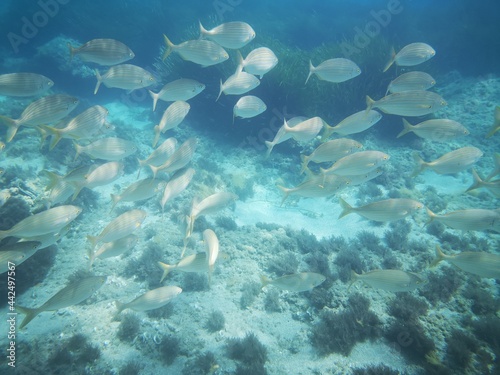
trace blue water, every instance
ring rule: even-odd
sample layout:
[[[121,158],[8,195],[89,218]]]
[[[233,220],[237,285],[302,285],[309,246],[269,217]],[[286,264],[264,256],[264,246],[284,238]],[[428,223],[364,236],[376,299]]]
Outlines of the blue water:
[[[247,239],[259,250],[247,256],[252,267],[231,269],[231,277],[243,285],[250,279],[258,281],[258,273],[277,273],[269,264],[269,252],[274,251],[289,263],[292,252],[299,260],[299,270],[318,272],[330,268],[327,285],[317,289],[322,292],[282,295],[282,308],[272,314],[264,310],[263,298],[249,310],[229,307],[234,301],[219,307],[232,328],[213,346],[189,348],[183,330],[177,337],[185,344],[174,363],[164,363],[143,348],[138,350],[137,361],[161,363],[147,366],[143,373],[160,369],[169,374],[239,374],[315,374],[348,373],[354,368],[380,363],[376,349],[364,347],[350,356],[329,358],[305,338],[328,311],[355,311],[348,299],[347,284],[333,260],[342,247],[338,238],[319,242],[327,224],[332,226],[332,234],[346,236],[351,254],[358,249],[363,259],[349,263],[357,272],[397,267],[433,275],[426,267],[433,258],[435,243],[440,243],[447,252],[474,251],[499,252],[499,234],[491,231],[469,233],[441,228],[424,229],[425,219],[405,219],[409,229],[363,222],[336,222],[339,208],[336,198],[309,205],[305,199],[278,209],[280,199],[274,185],[278,177],[287,188],[303,182],[298,174],[299,154],[306,149],[309,154],[318,143],[302,146],[290,141],[276,146],[271,159],[264,160],[264,141],[271,141],[285,118],[320,116],[333,126],[347,116],[366,108],[366,94],[375,99],[383,97],[390,81],[411,68],[392,67],[387,73],[381,73],[392,47],[397,51],[412,42],[426,42],[437,51],[436,56],[416,68],[432,74],[437,80],[436,89],[450,104],[438,114],[464,123],[471,132],[469,138],[442,144],[422,141],[412,134],[395,140],[402,128],[400,116],[385,115],[380,124],[353,138],[375,148],[390,150],[392,167],[384,175],[349,197],[350,204],[412,193],[432,209],[444,212],[468,208],[498,209],[498,198],[486,192],[470,195],[459,193],[472,183],[470,172],[444,177],[427,172],[413,183],[407,176],[413,167],[411,152],[415,150],[428,162],[453,149],[469,145],[479,147],[485,154],[477,166],[483,176],[493,170],[493,153],[498,151],[498,134],[486,140],[484,136],[491,125],[500,90],[500,40],[498,30],[499,1],[458,0],[288,1],[243,0],[183,1],[5,0],[0,3],[0,74],[29,71],[47,76],[56,83],[51,93],[67,93],[81,99],[75,114],[94,104],[128,106],[131,114],[110,113],[121,122],[115,134],[138,141],[148,140],[167,105],[161,100],[155,113],[151,111],[152,101],[145,88],[128,94],[123,90],[102,87],[95,96],[93,68],[104,72],[108,68],[69,60],[66,42],[69,38],[81,44],[95,38],[114,38],[128,45],[136,55],[129,63],[144,67],[158,79],[157,85],[148,89],[158,92],[164,84],[179,78],[194,78],[207,86],[201,94],[190,100],[189,126],[173,133],[182,143],[188,136],[207,137],[197,163],[204,186],[213,189],[238,173],[248,178],[244,184],[261,186],[274,201],[276,218],[271,214],[254,221],[238,234],[227,234],[225,245],[233,250]],[[411,293],[429,305],[419,324],[387,328],[395,317],[385,309],[395,297],[389,294],[375,295],[360,290],[382,312],[384,328],[372,336],[387,345],[387,366],[397,368],[398,373],[497,374],[500,367],[498,280],[482,279],[451,267],[440,273],[432,291]],[[260,86],[251,92],[266,103],[267,111],[253,119],[231,121],[231,113],[238,96],[224,95],[216,102],[220,82],[232,74],[236,66],[236,53],[229,50],[230,60],[204,69],[173,54],[162,64],[163,33],[176,44],[198,37],[198,21],[208,29],[229,21],[246,21],[256,32],[256,39],[240,50],[244,56],[257,46],[269,46],[280,60],[277,66],[263,77]],[[27,130],[22,128],[0,156],[0,167],[23,172],[23,188],[0,176],[0,189],[10,189],[28,202],[4,207],[1,231],[12,227],[7,209],[24,217],[40,206],[36,198],[26,199],[25,188],[38,186],[40,169],[76,166],[64,158],[73,153],[70,142],[50,154],[46,145],[39,151],[30,142]],[[18,365],[26,358],[29,370],[44,362],[44,373],[67,373],[65,358],[54,360],[51,351],[61,347],[32,333],[25,339],[19,334]],[[269,353],[265,367],[251,366],[226,354],[227,339],[252,330],[260,331]],[[315,65],[334,57],[347,57],[359,65],[363,74],[345,83],[333,84],[314,77],[305,85],[310,59]],[[115,362],[109,367],[103,359],[81,365],[74,373],[116,373],[128,360],[119,361],[108,345],[111,339],[77,326],[67,336],[83,330]],[[111,220],[106,207],[101,213],[94,204],[104,197],[95,192],[78,202],[95,215],[82,226],[94,224],[92,231],[84,229],[77,232],[82,241],[74,246],[68,238],[65,247],[85,247],[84,237]],[[183,295],[185,304],[204,317],[209,312],[202,302],[217,297],[216,289]],[[0,115],[17,118],[31,98],[4,98]],[[316,215],[317,225],[304,218],[304,230],[316,234],[317,241],[300,231],[301,222],[286,223],[287,211]],[[290,334],[286,340],[299,340],[290,331],[309,332],[300,337],[303,341],[278,348],[279,334],[265,331],[274,324]],[[58,273],[49,267],[50,273],[23,285],[24,303],[38,293],[35,285]],[[9,157],[34,158],[42,155],[48,158],[36,171],[23,167],[22,162],[11,163]],[[214,352],[219,367],[189,364],[209,349]],[[421,328],[437,347],[427,352],[421,346],[411,349]],[[411,232],[411,243],[399,242],[408,250],[397,252],[388,236]],[[128,301],[152,285],[130,276],[126,280],[135,287],[132,295],[119,298]],[[378,248],[357,231],[372,230],[388,252],[373,250]],[[161,232],[157,226],[141,238],[140,247],[145,250]],[[161,244],[162,251],[172,257],[169,249],[183,240],[180,235]],[[131,181],[138,164],[130,157],[125,171]],[[32,304],[38,306],[66,283],[59,281],[48,295]],[[44,348],[40,358],[27,354],[34,344]],[[187,198],[173,209],[178,216],[187,211]],[[192,326],[203,335],[207,334],[200,317]],[[152,150],[143,141],[139,158],[146,158]],[[258,206],[264,198],[250,196],[245,204]],[[246,322],[238,332],[237,318],[229,318],[244,313]],[[166,318],[148,318],[144,331]],[[307,361],[303,368],[287,367],[287,355],[292,363]],[[363,326],[366,316],[356,318],[353,330]],[[439,293],[438,283],[451,292],[449,297]],[[222,172],[227,163],[238,166],[230,173]],[[271,225],[289,226],[285,235]],[[163,219],[154,211],[151,226]],[[427,246],[424,254],[415,250],[419,243]],[[466,340],[453,330],[457,328],[468,335]],[[253,222],[275,223],[256,228]],[[189,191],[190,198],[207,192]],[[144,334],[128,346],[137,347]],[[318,307],[314,302],[323,299],[330,301]],[[410,120],[413,125],[432,116]],[[271,246],[261,258],[260,247]],[[116,183],[120,191],[131,183]],[[1,126],[0,139],[5,139],[5,127]],[[410,344],[400,338],[409,334]],[[238,295],[243,288],[232,286]],[[213,222],[198,224],[209,227]]]

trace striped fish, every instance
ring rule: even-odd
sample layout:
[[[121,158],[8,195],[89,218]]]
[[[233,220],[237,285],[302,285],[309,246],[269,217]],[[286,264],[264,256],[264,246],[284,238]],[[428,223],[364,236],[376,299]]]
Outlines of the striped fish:
[[[18,329],[21,329],[40,313],[46,311],[54,311],[63,308],[78,304],[86,299],[96,292],[106,281],[107,277],[105,276],[92,276],[71,283],[67,286],[58,292],[41,306],[33,309],[16,305],[16,309],[21,313],[26,315]]]
[[[156,81],[152,74],[146,70],[138,66],[130,64],[122,64],[120,65],[112,66],[105,74],[101,75],[97,69],[95,71],[97,82],[94,92],[96,94],[101,84],[101,83],[110,88],[118,88],[127,90],[130,92],[134,90],[146,87],[153,85]]]
[[[169,56],[171,52],[177,52],[183,59],[205,67],[221,63],[227,60],[229,56],[225,50],[219,45],[211,41],[205,40],[190,40],[175,46],[164,34],[164,38],[166,45],[166,49],[163,56],[163,61]]]
[[[165,133],[166,131],[174,128],[181,124],[189,112],[190,106],[187,102],[183,101],[175,101],[165,110],[163,114],[159,124],[154,127],[155,137],[153,143],[153,147],[155,147],[159,139],[161,133]]]
[[[121,201],[129,202],[133,202],[148,199],[152,197],[159,191],[158,186],[160,183],[160,181],[150,178],[146,178],[133,183],[129,186],[123,191],[119,194],[111,194],[111,198],[113,203],[111,210],[113,210],[117,203]]]
[[[256,116],[264,112],[267,108],[264,102],[259,98],[255,96],[248,95],[240,98],[234,106],[233,109],[233,124],[235,117],[247,118],[251,118]]]
[[[220,89],[219,94],[216,100],[217,101],[220,97],[223,92],[226,95],[239,95],[244,94],[252,90],[260,85],[260,80],[256,77],[248,73],[244,72],[238,72],[228,77],[224,83],[220,79]]]
[[[274,68],[278,64],[278,59],[272,50],[266,47],[261,47],[253,50],[249,53],[245,59],[244,59],[239,51],[237,51],[238,61],[238,66],[236,72],[242,71],[243,70],[253,75],[259,76],[260,79],[268,72]]]
[[[158,166],[164,164],[168,159],[175,151],[177,147],[177,139],[172,137],[167,139],[144,160],[138,159],[138,162],[140,166],[137,177],[139,179],[141,170],[145,165],[151,165]]]
[[[413,66],[418,65],[428,60],[434,56],[436,52],[431,46],[425,43],[411,43],[402,48],[396,55],[394,49],[391,50],[391,58],[390,60],[382,72],[386,72],[394,63],[399,66]]]
[[[426,162],[421,159],[416,151],[413,155],[416,165],[416,166],[412,174],[413,177],[417,175],[426,168],[430,168],[435,172],[439,174],[453,174],[467,169],[471,167],[482,157],[483,153],[481,150],[475,147],[462,147],[462,148],[449,152],[435,160],[430,162]]]
[[[9,96],[14,96],[23,97],[39,95],[44,93],[54,85],[54,82],[48,78],[42,75],[34,73],[9,73],[0,75],[0,95]]]
[[[355,77],[361,74],[361,69],[352,61],[348,59],[342,58],[337,58],[333,59],[330,59],[323,62],[315,68],[310,60],[309,67],[309,73],[305,83],[306,85],[310,77],[314,74],[321,80],[336,83],[340,83],[346,81]]]
[[[85,187],[91,189],[109,184],[113,182],[123,175],[124,164],[116,161],[112,161],[100,165],[94,169],[87,175],[86,174],[85,179],[80,182],[74,182],[75,190],[73,195],[72,200],[76,199],[81,190]]]
[[[203,233],[203,239],[205,246],[206,258],[207,262],[208,274],[208,281],[210,285],[211,279],[211,275],[213,271],[217,258],[219,254],[219,241],[214,231],[210,229],[206,229]]]
[[[160,203],[163,212],[166,203],[176,197],[184,191],[190,183],[195,173],[195,169],[189,168],[179,173],[174,175],[165,186]]]
[[[367,150],[369,151],[362,151],[347,155],[336,161],[330,168],[326,169],[321,168],[321,173],[324,175],[335,174],[341,176],[350,176],[363,175],[372,171],[387,162],[391,157],[383,152]]]
[[[292,137],[291,132],[286,132],[285,128],[285,124],[283,124],[278,131],[274,137],[273,141],[264,141],[267,148],[266,159],[270,154],[275,145],[284,142]],[[304,122],[308,118],[303,116],[296,116],[286,121],[288,127],[293,127],[300,123]]]
[[[285,132],[291,135],[296,141],[301,142],[308,142],[315,138],[321,130],[325,124],[324,120],[320,117],[317,116],[306,120],[292,127],[288,125],[287,121],[285,119],[283,127]]]
[[[272,280],[264,276],[261,276],[262,288],[268,285],[272,285],[282,290],[285,290],[293,292],[301,292],[310,290],[324,282],[327,278],[322,275],[317,273],[309,272],[302,272],[283,276]]]
[[[111,161],[115,161],[120,160],[136,152],[138,147],[133,142],[119,138],[113,137],[99,139],[85,146],[81,146],[75,143],[73,144],[76,150],[75,161],[81,153],[86,153],[91,159],[101,159]]]
[[[138,241],[138,237],[132,234],[119,239],[118,240],[105,243],[95,252],[91,249],[89,249],[88,254],[90,263],[89,264],[89,269],[91,268],[96,258],[104,259],[112,257],[118,256],[130,250],[136,245]]]
[[[413,71],[411,72],[405,73],[397,77],[397,78],[390,82],[387,89],[386,96],[388,92],[393,93],[404,91],[419,90],[427,90],[435,85],[436,83],[435,79],[427,73],[418,71]]]
[[[433,141],[440,142],[447,142],[461,136],[469,135],[469,131],[461,124],[453,120],[447,119],[433,119],[422,122],[416,125],[412,125],[405,119],[403,119],[403,123],[404,129],[396,136],[399,138],[404,135],[411,132],[422,138]]]
[[[364,217],[369,220],[383,222],[398,220],[402,219],[410,215],[417,210],[423,207],[423,204],[415,200],[400,198],[388,199],[370,203],[359,207],[354,207],[350,205],[343,199],[339,198],[342,209],[339,219],[351,213],[356,213]]]
[[[377,123],[383,117],[379,112],[372,110],[368,111],[368,113],[364,110],[353,114],[344,119],[340,123],[333,127],[326,124],[324,132],[321,138],[321,142],[327,139],[334,133],[337,133],[341,135],[346,135],[355,134],[363,131],[368,129]]]
[[[87,238],[91,245],[92,251],[97,244],[101,242],[105,243],[115,241],[129,235],[141,226],[147,215],[146,211],[137,209],[133,209],[122,214],[117,217],[104,228],[98,236],[92,236],[88,235]]]
[[[359,150],[363,147],[361,143],[347,138],[340,138],[323,143],[314,150],[309,156],[301,155],[302,165],[300,173],[301,175],[307,168],[309,162],[321,163],[324,162],[334,162],[341,158]]]
[[[486,138],[488,138],[492,136],[497,132],[500,130],[500,106],[496,106],[495,108],[494,115],[494,122],[489,132],[487,133]]]
[[[74,220],[81,212],[81,208],[70,205],[65,205],[52,208],[30,216],[22,220],[8,230],[0,231],[0,240],[9,236],[20,237],[30,237],[59,232],[64,227]]]
[[[412,272],[408,272],[400,270],[395,270],[387,269],[385,270],[375,270],[362,274],[358,274],[351,270],[351,281],[350,288],[356,281],[361,281],[372,288],[381,289],[391,292],[410,292],[427,282],[421,275]]]
[[[171,82],[164,85],[162,89],[157,93],[150,91],[149,92],[153,100],[153,111],[155,110],[157,103],[158,99],[165,101],[186,101],[192,98],[200,93],[205,89],[205,85],[195,80],[182,78]]]
[[[173,270],[184,272],[204,272],[208,271],[207,260],[207,252],[200,252],[182,258],[177,264],[172,265],[161,262],[158,262],[158,264],[163,271],[163,274],[161,278],[160,283],[164,280],[167,275]]]
[[[14,263],[16,267],[17,267],[36,253],[37,250],[41,248],[41,242],[35,241],[26,241],[24,242],[17,242],[13,244],[4,246],[0,248],[0,274],[3,274],[9,270],[9,262]]]
[[[56,122],[64,118],[78,105],[79,101],[77,98],[71,96],[60,94],[56,94],[43,97],[33,102],[26,107],[18,119],[12,119],[4,116],[0,116],[0,122],[8,126],[7,135],[7,143],[12,140],[20,126],[24,125],[25,126],[35,127],[40,125],[44,125]]]
[[[114,39],[94,39],[85,43],[81,46],[77,48],[72,47],[70,43],[67,44],[72,58],[76,55],[80,57],[82,61],[91,62],[106,66],[120,64],[135,57],[135,55],[132,50],[123,43]]]
[[[486,189],[495,196],[495,197],[500,198],[500,179],[495,180],[491,181],[486,180],[486,181],[482,180],[480,176],[478,174],[474,169],[472,169],[473,179],[474,180],[470,187],[465,191],[467,192],[480,188],[484,188]]]
[[[414,91],[407,91],[399,92],[385,96],[379,100],[375,101],[368,96],[366,98],[367,112],[373,108],[378,108],[385,113],[403,116],[423,116],[437,111],[447,105],[446,101],[436,93],[422,90],[416,90]]]
[[[200,38],[205,37],[212,40],[224,48],[233,49],[238,49],[243,47],[255,38],[255,32],[251,26],[244,22],[232,22],[224,23],[210,30],[206,30],[199,21],[200,34]]]
[[[149,164],[149,166],[153,173],[154,178],[159,171],[163,171],[167,173],[171,173],[183,168],[190,162],[193,157],[197,144],[196,138],[192,137],[187,140],[169,157],[165,163],[159,166],[156,166]]]
[[[66,138],[79,140],[82,139],[88,139],[97,133],[102,127],[106,121],[106,118],[109,113],[107,109],[99,105],[95,105],[87,109],[68,122],[64,128],[58,128],[46,126],[42,126],[42,128],[50,133],[53,137],[50,146],[51,151],[57,144],[61,138]]]

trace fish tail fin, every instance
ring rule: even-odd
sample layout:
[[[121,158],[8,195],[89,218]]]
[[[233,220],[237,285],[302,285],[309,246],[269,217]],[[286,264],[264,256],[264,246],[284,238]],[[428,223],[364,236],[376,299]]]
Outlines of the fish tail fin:
[[[16,305],[16,310],[22,314],[26,315],[19,327],[20,330],[24,327],[40,313],[39,309],[35,309],[23,307]]]
[[[473,183],[467,188],[465,192],[468,192],[479,188],[483,186],[484,184],[484,182],[474,168],[472,170],[473,179]]]
[[[159,261],[158,264],[163,271],[162,277],[161,278],[160,283],[164,280],[170,271],[172,270],[173,266],[164,263]]]
[[[49,150],[51,150],[55,147],[62,137],[62,134],[59,129],[43,125],[41,127],[49,133],[52,137],[49,147]]]
[[[138,158],[137,159],[137,160],[139,164],[139,168],[138,173],[136,178],[139,179],[140,177],[140,176],[142,169],[146,163],[147,159],[142,160]]]
[[[94,248],[90,248],[87,250],[87,254],[89,258],[89,265],[88,269],[90,270],[91,269],[96,257],[96,252],[92,249]]]
[[[153,174],[153,179],[155,179],[158,172],[159,168],[153,165],[149,164],[148,166],[149,166]]]
[[[351,269],[351,278],[350,283],[348,287],[348,292],[352,285],[359,280],[359,276],[361,276],[355,272],[355,271]]]
[[[208,36],[208,31],[204,28],[200,20],[199,22],[199,26],[200,34],[199,39],[203,39],[207,34]]]
[[[263,275],[260,275],[261,287],[263,288],[272,282],[272,280],[267,277]]]
[[[114,209],[116,205],[121,199],[120,195],[114,194],[111,193],[110,196],[112,200],[112,206],[110,210],[110,213]]]
[[[155,148],[159,140],[161,132],[160,127],[159,125],[155,125],[154,130],[155,136],[152,145],[153,148]]]
[[[4,125],[8,127],[7,131],[7,135],[6,139],[9,143],[14,137],[20,125],[19,121],[17,120],[12,119],[6,116],[0,116],[0,122],[4,124]]]
[[[494,135],[494,134],[500,130],[500,106],[498,106],[495,108],[494,117],[494,124],[493,124],[491,129],[486,136],[486,138],[489,138]]]
[[[221,78],[220,83],[220,90],[218,95],[216,99],[217,102],[220,97],[223,91],[223,83]]]
[[[307,78],[305,82],[305,86],[306,85],[311,76],[314,72],[315,68],[313,65],[311,59],[309,62],[309,72]]]
[[[431,261],[430,267],[434,267],[442,261],[448,258],[448,256],[443,253],[441,248],[438,244],[437,246],[436,244],[435,257],[432,262]]]
[[[159,98],[159,93],[154,93],[153,91],[149,90],[148,91],[153,100],[153,110],[154,112]]]
[[[421,173],[427,166],[429,164],[422,160],[423,159],[419,156],[418,152],[414,152],[413,154],[413,158],[416,164],[416,165],[411,175],[411,177],[414,177]]]
[[[269,141],[265,141],[265,144],[267,148],[266,154],[266,158],[268,158],[269,157],[271,153],[273,148],[275,145],[274,143]]]
[[[403,118],[403,120],[402,118],[404,128],[397,136],[397,138],[399,138],[408,133],[413,131],[414,126],[410,124],[407,120]]]
[[[492,178],[500,173],[500,153],[496,152],[498,153],[495,153],[494,158],[495,167],[491,173],[485,178],[485,181],[490,181]]]
[[[60,176],[53,172],[46,170],[42,170],[42,173],[49,179],[49,183],[46,187],[45,190],[50,190],[54,188],[62,179]]]
[[[343,199],[340,197],[339,196],[339,200],[342,210],[338,218],[339,219],[353,212],[354,212],[354,208],[350,205]]]
[[[96,86],[94,92],[94,96],[97,93],[100,86],[102,82],[102,77],[97,69],[95,69],[95,72],[97,81]]]
[[[371,97],[367,95],[366,98],[366,103],[367,107],[365,111],[365,114],[368,114],[372,108],[375,103],[375,102]]]
[[[163,61],[170,55],[173,50],[173,49],[175,46],[169,39],[165,34],[163,35],[166,46],[166,49],[162,57],[162,61]]]
[[[282,201],[281,201],[280,206],[280,208],[288,197],[290,193],[290,189],[284,187],[280,185],[276,185],[279,190],[280,190],[283,195]]]
[[[70,53],[70,62],[71,62],[75,54],[75,53],[78,49],[73,47],[68,41],[67,45]]]
[[[240,51],[238,50],[236,51],[237,55],[237,65],[238,63],[235,73],[236,74],[240,73],[243,69],[244,65],[244,61]]]
[[[79,156],[82,152],[84,148],[76,143],[77,142],[73,141],[73,144],[75,148],[75,153],[76,151],[75,155],[74,160],[75,162]]]
[[[91,250],[89,251],[93,251],[93,250],[96,246],[99,240],[99,238],[100,237],[96,236],[87,235],[87,240],[90,242],[91,246]]]
[[[7,231],[0,231],[0,240],[1,240],[9,236],[9,230],[5,230]]]
[[[306,170],[308,166],[309,160],[310,162],[310,156],[307,156],[303,154],[300,155],[300,156],[302,163],[300,173],[299,173],[300,175],[304,173]]]
[[[324,126],[324,130],[322,135],[320,139],[320,142],[325,142],[335,131],[335,127],[333,127],[325,123]]]
[[[431,224],[429,223],[433,222],[437,215],[427,207],[425,207],[426,209],[427,215],[429,216],[429,220],[424,224],[426,225]]]
[[[385,72],[391,67],[395,60],[396,53],[395,52],[394,47],[391,47],[390,55],[390,59],[389,61],[386,65],[383,71],[384,72]]]
[[[122,303],[117,300],[115,300],[115,303],[117,310],[115,314],[115,316],[119,315],[125,308],[126,304],[124,303]]]

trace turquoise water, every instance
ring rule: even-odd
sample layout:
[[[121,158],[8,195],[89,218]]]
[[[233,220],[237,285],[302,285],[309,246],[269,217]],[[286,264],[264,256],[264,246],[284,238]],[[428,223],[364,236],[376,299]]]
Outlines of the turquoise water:
[[[48,77],[55,83],[49,90],[29,96],[0,95],[1,115],[16,120],[30,103],[49,94],[67,94],[79,99],[79,105],[60,122],[21,125],[13,139],[7,143],[9,120],[1,118],[0,139],[6,146],[0,153],[0,231],[8,230],[25,218],[61,205],[76,205],[83,210],[66,231],[56,228],[61,237],[15,267],[15,282],[4,272],[0,278],[5,297],[0,302],[3,320],[15,316],[15,324],[1,325],[0,342],[11,356],[2,361],[2,373],[39,374],[494,374],[498,372],[499,297],[498,281],[484,270],[491,265],[493,275],[499,274],[498,176],[493,176],[485,187],[466,192],[473,183],[473,168],[484,181],[498,165],[498,133],[486,138],[494,124],[500,90],[496,17],[499,5],[493,2],[367,1],[352,2],[219,0],[207,2],[115,1],[98,4],[88,1],[8,1],[1,4],[0,74],[31,72]],[[306,119],[318,116],[331,127],[368,106],[366,97],[382,99],[392,79],[412,71],[426,72],[436,80],[429,90],[441,96],[448,104],[424,116],[391,114],[391,108],[373,107],[383,115],[379,123],[353,134],[333,134],[328,140],[348,138],[363,144],[362,150],[377,150],[390,156],[373,178],[339,177],[339,188],[326,195],[320,168],[328,169],[334,162],[309,163],[312,175],[301,174],[301,155],[310,155],[321,143],[322,129],[305,140],[290,139],[276,144],[268,158],[266,151],[285,121],[301,115]],[[249,24],[256,36],[239,50],[244,58],[258,46],[271,49],[279,61],[249,93],[219,95],[220,85],[236,71],[237,50],[227,48],[228,61],[206,67],[183,59],[175,49],[163,62],[164,34],[175,44],[199,38],[199,21],[207,30],[235,20]],[[159,100],[155,112],[149,90],[157,94],[164,85],[181,78],[195,80],[206,86],[199,94],[186,100],[190,109],[181,123],[160,135],[158,145],[171,136],[177,140],[177,148],[193,136],[197,142],[193,155],[179,168],[165,169],[157,174],[158,187],[152,196],[126,197],[125,190],[139,179],[154,177],[149,167],[140,165],[153,151],[154,129],[172,102]],[[77,54],[71,59],[67,44],[77,47],[96,38],[114,38],[133,50],[135,57],[123,63],[136,65],[155,78],[155,84],[133,90],[101,86],[95,96],[96,68],[102,76],[111,67],[85,61]],[[118,161],[122,172],[102,185],[85,187],[73,201],[72,192],[55,200],[46,171],[62,176],[81,167],[89,168],[77,182],[84,185],[93,169],[109,161],[83,153],[76,158],[74,143],[84,146],[110,136],[133,142],[136,150]],[[98,236],[111,221],[129,210],[143,210],[147,217],[121,234],[137,236],[135,247],[119,247],[111,257],[99,256],[89,268],[91,246],[86,236]],[[77,285],[88,276],[102,276],[108,279],[98,290],[42,312],[20,330],[24,314],[9,315],[12,304],[37,309],[72,281]],[[343,209],[339,197],[355,208],[388,199],[409,198],[424,206],[385,223],[364,218],[359,210],[339,219]],[[51,150],[52,136],[78,115],[96,104],[107,108],[106,126],[76,135],[68,134]],[[412,126],[433,119],[451,119],[463,125],[470,133],[459,137],[398,135],[403,129],[403,116]],[[414,177],[415,153],[428,163],[462,147],[476,147],[482,155],[456,173],[456,164],[432,170],[432,165]],[[362,73],[340,83],[316,73],[306,82],[310,66],[335,58],[350,59]],[[436,56],[411,67],[396,63],[383,73],[391,54],[416,41],[433,47]],[[183,292],[159,309],[145,301],[118,314],[115,301],[125,303],[162,286],[179,286]],[[391,278],[384,287],[369,278],[351,285],[355,275],[382,269],[416,274],[424,281],[415,285]],[[233,107],[242,95],[255,95],[265,103],[267,110],[251,118],[233,118]],[[163,191],[185,168],[194,168],[194,176],[184,191],[161,207]],[[206,264],[204,232],[212,229],[219,241],[219,254],[209,280]],[[238,197],[195,216],[193,207],[207,197],[224,191]],[[156,263],[178,264],[182,253],[202,260],[187,269],[180,264],[160,282],[163,270]],[[468,223],[459,210],[487,209],[492,218]],[[431,217],[426,208],[438,215],[459,212],[458,225]],[[438,244],[446,255],[459,255],[431,267]],[[28,235],[13,235],[0,241],[1,252]],[[300,189],[284,196],[278,186]],[[123,196],[113,210],[110,194]],[[488,262],[477,258],[480,252],[494,254]],[[264,287],[261,275],[276,281]],[[473,252],[472,260],[463,260],[463,252]],[[192,234],[188,231],[187,217],[193,218]],[[104,237],[95,250],[112,241]],[[15,300],[7,298],[14,288]]]

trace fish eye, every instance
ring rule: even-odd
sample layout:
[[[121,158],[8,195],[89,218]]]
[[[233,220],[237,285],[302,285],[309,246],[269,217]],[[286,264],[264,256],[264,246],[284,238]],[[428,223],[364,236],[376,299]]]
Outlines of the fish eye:
[[[154,81],[154,78],[152,77],[149,78],[150,81]]]

